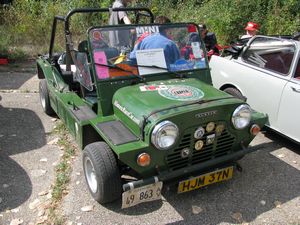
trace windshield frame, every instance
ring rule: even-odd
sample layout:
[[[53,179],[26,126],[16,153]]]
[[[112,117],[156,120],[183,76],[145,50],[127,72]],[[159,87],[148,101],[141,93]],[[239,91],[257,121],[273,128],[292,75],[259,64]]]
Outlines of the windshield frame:
[[[170,74],[182,74],[182,78],[186,75],[200,71],[209,69],[208,59],[205,47],[204,48],[201,46],[205,46],[204,42],[201,37],[201,33],[200,32],[197,24],[193,23],[172,23],[166,24],[151,23],[147,24],[128,24],[116,25],[94,26],[90,27],[87,31],[86,34],[88,42],[88,48],[91,66],[92,71],[94,78],[95,82],[104,82],[111,81],[128,80],[135,79],[139,76],[145,79],[149,77],[152,80],[158,76],[160,77],[164,76],[168,76],[170,78],[174,78],[174,76],[170,76]],[[196,28],[196,32],[199,37],[199,41],[201,48],[203,52],[204,64],[203,68],[197,68],[174,71],[170,71],[167,67],[165,72],[161,72],[144,75],[136,74],[125,76],[111,77],[103,79],[99,79],[97,76],[96,67],[96,63],[93,57],[92,58],[93,52],[93,48],[90,39],[90,32],[96,29],[100,29],[109,30],[115,28],[122,28],[135,29],[138,27],[148,27],[151,26],[163,26],[173,28],[187,27],[192,26]],[[131,52],[134,46],[131,46]],[[134,66],[138,66],[136,63]]]

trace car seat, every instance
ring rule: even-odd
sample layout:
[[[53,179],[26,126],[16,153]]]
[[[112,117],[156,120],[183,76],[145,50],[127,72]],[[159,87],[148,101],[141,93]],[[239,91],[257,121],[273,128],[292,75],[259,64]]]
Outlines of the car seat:
[[[265,68],[273,71],[281,73],[286,74],[287,69],[286,69],[284,61],[280,54],[270,54],[271,57],[266,57],[266,55],[265,54],[263,58],[267,60],[266,65],[265,63]]]

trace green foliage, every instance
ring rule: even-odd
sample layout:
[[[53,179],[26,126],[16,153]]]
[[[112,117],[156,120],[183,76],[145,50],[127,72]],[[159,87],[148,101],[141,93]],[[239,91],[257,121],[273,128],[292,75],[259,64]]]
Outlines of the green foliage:
[[[75,8],[94,7],[107,7],[111,4],[110,0],[99,1],[93,0],[58,0],[54,1],[46,0],[42,1],[30,0],[14,0],[13,5],[6,9],[0,8],[1,21],[0,28],[0,35],[1,39],[0,46],[0,54],[15,52],[17,53],[17,51],[12,51],[12,47],[27,47],[27,49],[31,49],[30,53],[36,54],[41,53],[45,53],[48,49],[50,38],[53,19],[55,15],[66,15],[71,10]],[[72,22],[76,25],[75,32],[83,28],[91,21],[99,21],[103,18],[92,16],[85,16],[85,18],[76,18]]]
[[[275,34],[293,34],[299,30],[300,18],[300,0],[250,0],[248,1],[238,0],[152,0],[139,0],[131,5],[148,7],[153,11],[154,15],[166,15],[175,22],[185,22],[206,23],[209,29],[216,33],[219,42],[225,44],[241,35],[245,33],[244,28],[248,21],[253,21],[259,23],[261,27],[260,33],[268,35]],[[27,46],[27,49],[33,49],[35,53],[46,53],[49,43],[52,23],[54,15],[66,15],[68,11],[75,8],[94,7],[107,7],[111,5],[114,0],[104,0],[100,1],[96,0],[45,0],[41,1],[31,0],[14,0],[13,5],[8,8],[0,8],[0,54],[18,52],[10,50],[14,47]],[[107,24],[108,14],[102,16],[94,14],[89,16],[87,15],[79,17],[75,16],[71,23],[71,28],[74,33],[80,35],[79,33],[86,30],[89,26],[94,25]],[[63,41],[63,35],[57,37]]]
[[[149,3],[148,1],[140,1],[144,6],[148,6],[157,14],[162,15],[166,15],[176,22],[185,22],[189,21],[197,23],[205,23],[211,31],[215,32],[219,42],[225,44],[237,38],[241,35],[245,33],[244,28],[247,22],[251,21],[259,23],[261,26],[260,33],[268,35],[283,34],[293,34],[300,30],[300,0],[252,0],[248,1],[238,0],[172,0],[165,1],[157,0],[153,0]]]

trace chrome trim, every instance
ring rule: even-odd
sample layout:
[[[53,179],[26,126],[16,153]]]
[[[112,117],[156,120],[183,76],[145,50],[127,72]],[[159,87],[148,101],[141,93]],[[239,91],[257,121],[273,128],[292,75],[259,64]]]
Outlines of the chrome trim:
[[[179,135],[177,134],[179,134],[179,130],[177,126],[177,125],[170,121],[163,121],[161,122],[156,125],[155,126],[152,132],[151,137],[151,141],[153,145],[157,148],[161,150],[165,150],[170,148],[175,144],[177,139]],[[156,136],[165,126],[169,126],[168,125],[174,126],[175,130],[176,128],[177,135],[174,142],[171,146],[164,148],[160,147],[157,142],[157,136]]]
[[[240,130],[241,130],[248,126],[251,120],[251,114],[252,110],[250,106],[246,104],[241,104],[243,105],[238,106],[234,111],[231,118],[231,121],[235,129]],[[233,119],[237,116],[235,115],[238,114],[243,108],[247,108],[248,109],[250,114],[250,118],[247,125],[241,128],[236,127],[235,123],[234,122],[235,119]]]

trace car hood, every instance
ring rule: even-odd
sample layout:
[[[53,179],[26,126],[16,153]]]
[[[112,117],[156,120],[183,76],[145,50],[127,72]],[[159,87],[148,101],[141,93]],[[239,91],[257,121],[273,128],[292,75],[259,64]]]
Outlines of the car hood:
[[[164,81],[149,82],[125,87],[118,90],[113,97],[113,104],[115,115],[121,120],[129,126],[133,123],[139,127],[143,124],[144,120],[155,114],[155,113],[164,111],[164,118],[175,113],[177,114],[185,110],[185,106],[189,106],[194,105],[195,109],[199,107],[197,103],[207,102],[220,99],[229,98],[233,97],[219,90],[218,90],[207,84],[196,79],[179,79]],[[156,117],[156,121],[161,118]],[[175,108],[178,110],[170,110]]]

